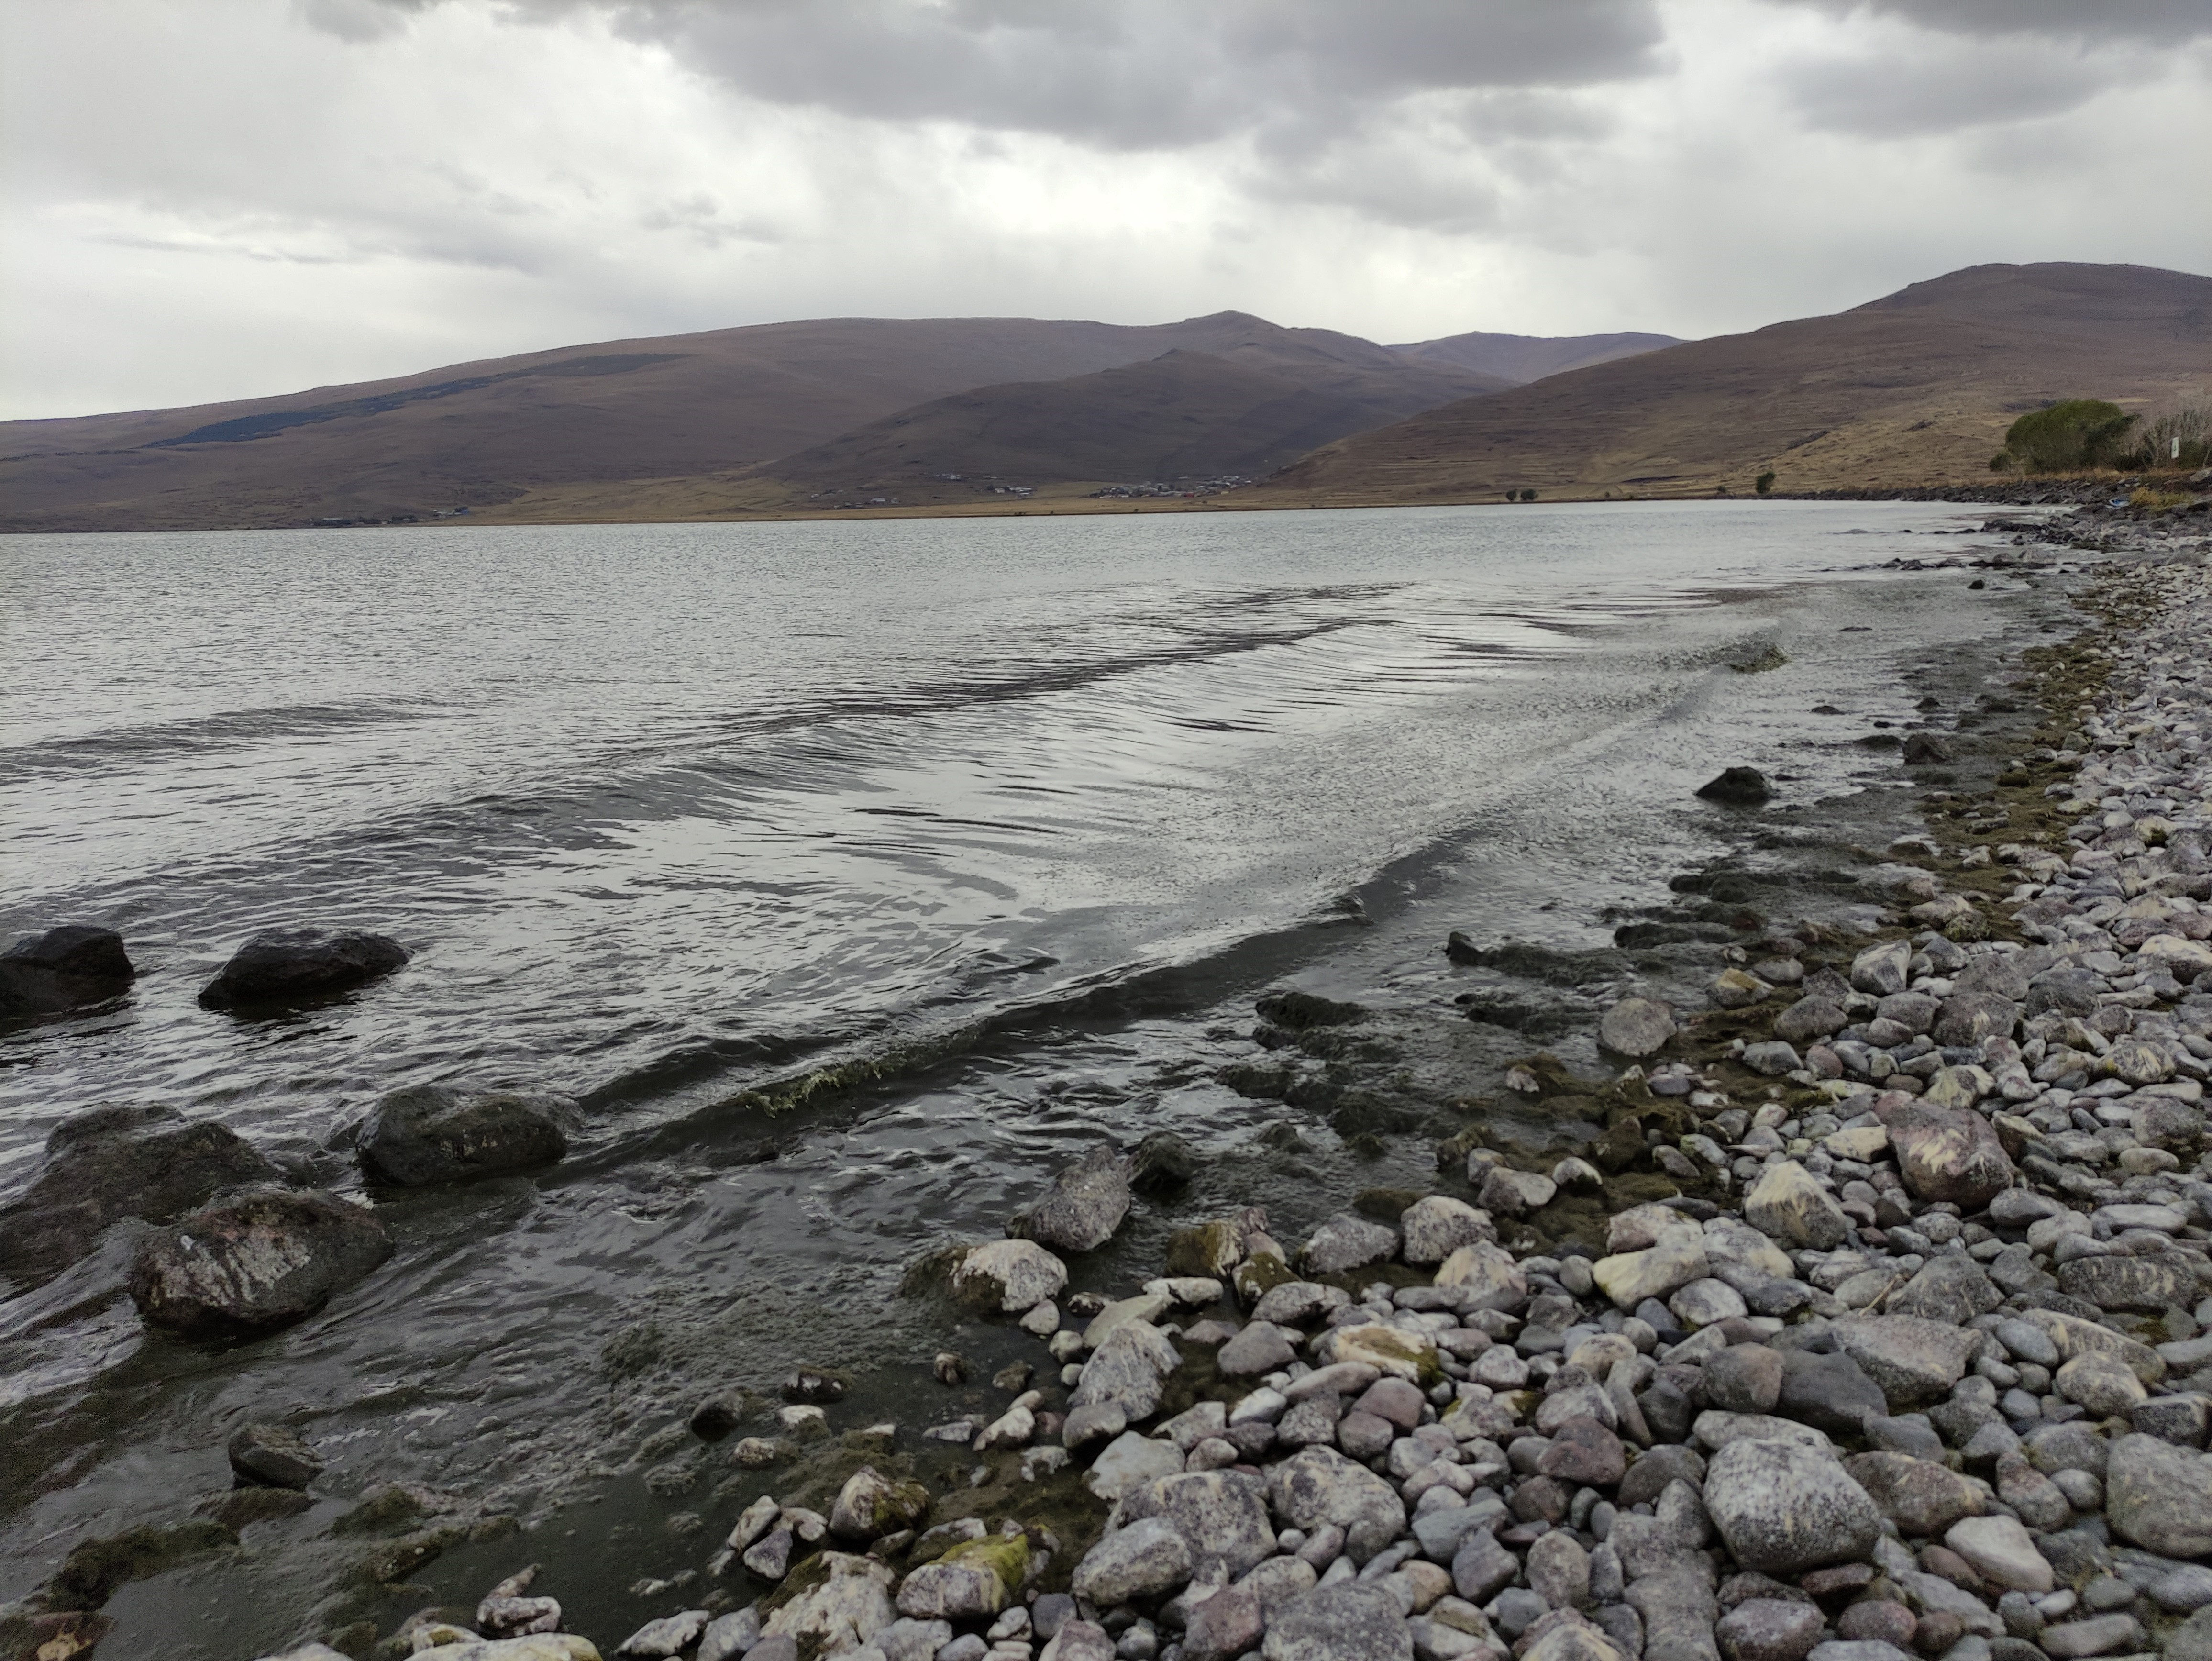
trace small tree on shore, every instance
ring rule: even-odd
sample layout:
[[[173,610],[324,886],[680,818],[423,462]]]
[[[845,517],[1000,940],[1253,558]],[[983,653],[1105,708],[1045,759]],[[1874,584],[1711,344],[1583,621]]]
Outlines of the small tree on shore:
[[[1778,474],[1771,469],[1761,472],[1757,478],[1754,483],[1754,488],[1757,494],[1760,496],[1767,495],[1771,490]]]

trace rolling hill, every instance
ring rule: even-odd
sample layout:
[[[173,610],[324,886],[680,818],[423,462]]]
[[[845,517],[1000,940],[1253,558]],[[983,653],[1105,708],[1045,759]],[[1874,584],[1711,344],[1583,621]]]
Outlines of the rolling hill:
[[[1835,315],[1801,319],[1597,364],[1426,412],[1320,449],[1255,493],[1278,504],[1475,501],[1530,487],[1548,496],[1688,495],[1750,490],[1758,473],[1771,468],[1782,492],[1834,488],[1905,488],[1987,479],[1986,463],[2016,414],[2066,396],[2106,397],[2130,410],[2212,400],[2212,278],[2134,265],[2043,264],[1968,267]]]
[[[988,479],[1030,486],[1073,481],[1125,483],[1271,473],[1320,445],[1441,404],[1506,388],[1508,381],[1447,366],[1417,363],[1364,340],[1320,330],[1284,330],[1258,319],[1222,313],[1223,342],[1212,350],[1176,350],[1154,359],[1067,379],[988,386],[921,405],[760,469],[762,475],[818,493],[896,490],[902,504],[971,499]]]
[[[321,518],[389,518],[498,503],[547,489],[744,471],[947,395],[984,386],[1062,380],[1185,350],[1255,363],[1338,352],[1340,373],[1378,381],[1395,374],[1420,392],[1376,402],[1371,424],[1503,383],[1444,367],[1413,363],[1373,344],[1228,313],[1152,327],[1019,319],[823,319],[604,343],[447,367],[397,379],[190,408],[0,423],[0,529],[88,530],[295,525]]]
[[[1620,333],[1577,337],[1549,338],[1481,332],[1472,332],[1394,347],[1390,350],[1423,361],[1449,365],[1522,384],[1580,368],[1682,344],[1676,337],[1647,333]]]

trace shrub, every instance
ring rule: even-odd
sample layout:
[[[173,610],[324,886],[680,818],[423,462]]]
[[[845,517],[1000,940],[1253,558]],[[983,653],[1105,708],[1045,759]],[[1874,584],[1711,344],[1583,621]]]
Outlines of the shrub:
[[[2105,400],[2080,399],[2060,401],[2018,418],[2006,432],[2004,452],[2013,464],[2029,472],[2068,472],[2113,465],[2121,459],[2122,441],[2138,419]]]
[[[2201,467],[2212,457],[2212,409],[2195,405],[2184,407],[2153,418],[2138,429],[2138,442],[2121,463],[2130,469],[2148,470]]]
[[[1778,476],[1774,471],[1770,469],[1760,473],[1754,481],[1754,488],[1757,494],[1763,496],[1770,493]]]
[[[1523,488],[1520,493],[1521,500],[1525,502],[1533,502],[1538,499],[1538,493],[1533,489]]]

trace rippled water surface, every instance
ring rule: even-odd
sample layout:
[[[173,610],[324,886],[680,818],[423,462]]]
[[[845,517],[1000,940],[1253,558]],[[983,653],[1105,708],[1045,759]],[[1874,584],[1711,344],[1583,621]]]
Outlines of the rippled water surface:
[[[937,1239],[991,1233],[1073,1151],[1165,1126],[1227,1151],[1273,1116],[1212,1083],[1200,1034],[1284,977],[1419,1001],[1445,928],[1600,940],[1603,905],[1639,899],[1728,834],[1686,788],[1736,760],[1791,770],[1800,795],[1850,788],[1868,758],[1808,709],[1895,698],[1895,654],[2002,628],[2006,600],[1881,563],[1972,545],[1948,509],[1893,504],[1713,504],[538,530],[473,528],[13,538],[0,547],[9,672],[0,689],[0,928],[100,922],[123,931],[143,978],[118,1006],[0,1035],[0,1198],[27,1181],[51,1125],[86,1105],[130,1098],[216,1116],[345,1185],[349,1129],[381,1092],[424,1080],[540,1085],[583,1097],[592,1129],[557,1173],[386,1204],[401,1250],[386,1270],[293,1333],[214,1355],[145,1342],[106,1263],[0,1301],[0,1439],[13,1439],[0,1518],[0,1598],[34,1585],[71,1538],[170,1512],[222,1481],[222,1428],[281,1407],[325,1445],[334,1494],[392,1475],[495,1489],[520,1509],[621,1462],[592,1359],[608,1334],[648,1314],[676,1335],[670,1392],[763,1379],[803,1353],[910,1359],[929,1328],[892,1294],[900,1265]],[[256,928],[301,922],[387,931],[415,956],[389,981],[287,1019],[245,1020],[198,1009],[195,991]],[[228,1658],[290,1635],[313,1592],[271,1538],[256,1620],[207,1614],[185,1653]],[[857,1060],[875,1081],[778,1116],[744,1095]],[[1225,1157],[1240,1190],[1297,1214],[1313,1181]],[[1775,643],[1790,663],[1771,675],[1732,671]],[[1139,1217],[1139,1243],[1188,1218]]]

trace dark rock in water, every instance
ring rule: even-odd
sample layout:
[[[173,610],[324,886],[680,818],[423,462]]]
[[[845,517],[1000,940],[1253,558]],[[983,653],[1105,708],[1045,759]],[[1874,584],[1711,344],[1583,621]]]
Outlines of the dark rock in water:
[[[1729,768],[1694,793],[1698,798],[1729,805],[1756,806],[1770,800],[1771,793],[1766,778],[1754,768],[1737,766]]]
[[[249,1423],[233,1434],[227,1445],[227,1455],[235,1475],[250,1484],[302,1490],[324,1470],[325,1463],[301,1437],[285,1427]]]
[[[1922,765],[1948,764],[1955,759],[1950,745],[1942,738],[1925,733],[1912,733],[1903,740],[1902,760],[1905,765]]]
[[[198,996],[201,1006],[211,1008],[231,1008],[308,998],[343,990],[392,971],[410,960],[406,951],[388,937],[362,932],[292,929],[264,932],[248,940]]]
[[[372,1212],[320,1190],[264,1187],[228,1196],[145,1240],[132,1262],[128,1287],[145,1323],[193,1339],[248,1335],[290,1323],[314,1312],[335,1293],[363,1278],[391,1256],[391,1238]]]
[[[556,1094],[495,1092],[466,1095],[444,1086],[419,1086],[387,1094],[374,1108],[356,1144],[356,1159],[370,1179],[398,1186],[416,1186],[522,1171],[556,1162],[567,1153],[569,1135],[580,1128],[581,1113],[574,1099]]]
[[[47,1139],[45,1164],[24,1196],[0,1212],[0,1272],[35,1275],[57,1271],[88,1251],[105,1228],[125,1216],[165,1223],[228,1187],[279,1181],[279,1173],[261,1153],[225,1126],[211,1122],[190,1122],[167,1106],[107,1106],[77,1114],[55,1128]]]
[[[1197,1169],[1197,1154],[1189,1143],[1176,1133],[1162,1131],[1151,1134],[1141,1141],[1131,1161],[1129,1184],[1138,1193],[1153,1194],[1171,1191],[1188,1183]]]
[[[103,1001],[124,990],[137,973],[125,952],[120,936],[112,930],[94,926],[70,925],[23,937],[0,956],[0,1013],[53,1013]]]
[[[1295,989],[1267,995],[1255,1001],[1255,1011],[1265,1019],[1295,1031],[1313,1027],[1355,1024],[1368,1019],[1371,1012],[1358,1004],[1332,1000]]]
[[[1128,1163],[1103,1144],[1056,1175],[1051,1189],[1034,1208],[1009,1223],[1009,1234],[1024,1238],[1058,1253],[1091,1250],[1109,1240],[1129,1211],[1131,1198]]]
[[[739,1414],[731,1403],[719,1397],[709,1397],[695,1408],[689,1421],[689,1429],[704,1441],[715,1442],[726,1438],[740,1422]]]

